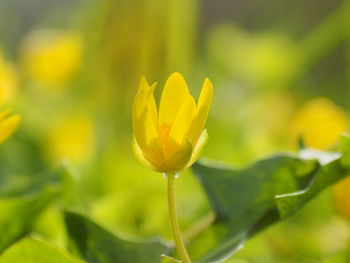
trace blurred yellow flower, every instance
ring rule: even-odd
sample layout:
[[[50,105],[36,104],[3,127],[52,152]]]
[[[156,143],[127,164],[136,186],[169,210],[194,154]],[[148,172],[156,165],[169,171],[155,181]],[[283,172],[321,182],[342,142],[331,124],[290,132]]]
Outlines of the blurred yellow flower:
[[[295,142],[300,135],[304,140],[306,146],[321,149],[327,149],[333,146],[338,142],[340,133],[348,130],[350,121],[348,116],[342,109],[326,98],[316,98],[311,100],[301,107],[295,115],[292,121],[291,128],[291,136]]]
[[[350,220],[350,176],[349,176],[334,186],[334,191],[335,205],[338,213],[343,216],[349,220]]]
[[[190,94],[186,82],[180,73],[173,73],[168,79],[163,90],[158,111],[153,94],[156,84],[149,86],[145,78],[141,78],[138,91],[134,100],[133,109],[134,147],[136,155],[141,162],[157,172],[178,172],[188,167],[199,158],[199,154],[205,143],[207,138],[207,131],[204,129],[211,102],[213,90],[213,86],[208,78],[205,79],[197,106],[194,99]]]
[[[75,116],[56,122],[54,126],[49,130],[47,140],[47,146],[48,154],[52,161],[56,162],[60,161],[65,158],[67,158],[74,162],[82,162],[88,159],[92,155],[95,145],[95,130],[93,124],[90,119],[85,116],[79,116]]]
[[[0,143],[4,142],[7,138],[13,134],[13,133],[17,128],[20,121],[20,116],[16,114],[17,115],[11,115],[11,111],[10,110],[6,110],[0,113]]]
[[[292,124],[291,131],[294,140],[296,140],[298,136],[302,136],[306,145],[307,146],[325,150],[335,145],[339,140],[339,134],[348,130],[350,121],[348,116],[342,109],[326,98],[317,98],[308,102],[303,106],[299,110],[294,117]],[[335,205],[338,212],[350,220],[350,177],[337,184],[334,188]]]
[[[5,61],[1,52],[0,50],[0,103],[6,103],[10,101],[15,95],[17,88],[18,81],[17,76],[13,67],[13,66]]]
[[[79,68],[81,62],[82,44],[79,36],[70,32],[63,32],[51,30],[46,30],[44,31],[36,32],[30,35],[24,42],[22,53],[23,66],[30,78],[38,82],[46,84],[63,84],[72,78]]]

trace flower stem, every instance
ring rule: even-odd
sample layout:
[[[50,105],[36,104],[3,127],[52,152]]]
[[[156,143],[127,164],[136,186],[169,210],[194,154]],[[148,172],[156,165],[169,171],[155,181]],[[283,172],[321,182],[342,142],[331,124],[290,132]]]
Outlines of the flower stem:
[[[175,205],[175,188],[174,183],[175,177],[175,173],[167,173],[168,187],[168,202],[169,214],[170,222],[173,234],[174,241],[176,246],[176,248],[181,258],[183,263],[191,263],[191,261],[186,250],[181,234],[180,229],[178,222]]]

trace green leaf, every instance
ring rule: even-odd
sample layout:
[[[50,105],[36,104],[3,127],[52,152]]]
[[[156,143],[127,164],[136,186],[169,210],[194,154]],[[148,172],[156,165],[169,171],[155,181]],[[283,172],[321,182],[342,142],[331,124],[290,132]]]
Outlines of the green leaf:
[[[70,163],[66,161],[66,162],[62,163],[62,171],[60,175],[61,180],[62,182],[61,201],[66,209],[82,209],[84,206],[83,202],[82,202],[79,190],[79,186],[77,180],[77,176],[70,164]]]
[[[247,239],[274,223],[279,221],[291,215],[297,211],[324,189],[347,175],[347,171],[342,165],[340,154],[336,153],[328,153],[306,149],[297,156],[282,154],[257,162],[242,171],[211,164],[197,163],[193,166],[194,173],[204,188],[210,203],[216,215],[216,219],[213,225],[192,241],[189,247],[191,255],[198,259],[197,263],[221,262],[230,256],[243,245]],[[212,240],[205,244],[204,239]],[[199,246],[201,252],[197,252]]]
[[[65,219],[69,236],[73,247],[86,261],[96,263],[122,263],[131,262],[136,263],[153,262],[151,263],[161,262],[161,255],[169,253],[169,248],[163,244],[158,240],[154,240],[146,242],[133,242],[122,239],[104,229],[93,221],[82,215],[71,212],[65,212]]]
[[[74,258],[70,255],[64,251],[50,244],[35,237],[30,237],[23,239],[13,245],[3,253],[0,257],[0,263],[62,263],[84,263],[81,260]]]
[[[0,231],[1,235],[0,242],[0,251],[4,250],[10,244],[30,231],[34,222],[40,214],[48,205],[53,200],[58,196],[59,190],[60,188],[56,177],[51,177],[41,182],[38,182],[20,193],[5,195],[0,196]]]

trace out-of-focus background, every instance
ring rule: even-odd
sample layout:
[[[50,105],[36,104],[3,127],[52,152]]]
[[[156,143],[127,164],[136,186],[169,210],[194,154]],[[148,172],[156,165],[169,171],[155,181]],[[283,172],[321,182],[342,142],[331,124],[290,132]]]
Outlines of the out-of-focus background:
[[[296,151],[302,135],[304,145],[324,150],[337,150],[339,133],[350,130],[350,1],[252,0],[83,0],[0,0],[0,108],[11,108],[22,116],[20,128],[13,137],[1,146],[0,153],[1,167],[0,192],[4,193],[36,179],[35,174],[65,162],[74,170],[80,190],[79,194],[91,217],[106,227],[124,235],[135,237],[149,237],[157,235],[170,239],[165,195],[165,181],[162,176],[146,169],[133,156],[131,148],[131,106],[140,76],[144,74],[150,83],[158,82],[156,93],[158,98],[165,80],[172,72],[179,71],[184,75],[193,94],[198,95],[205,77],[209,77],[214,85],[214,98],[207,125],[209,137],[203,156],[241,167],[277,151]],[[348,201],[340,199],[333,188],[326,191],[291,218],[271,228],[249,241],[243,249],[228,262],[234,263],[321,262],[348,262],[350,235]],[[182,229],[186,232],[211,209],[195,178],[187,170],[177,182],[178,207]],[[66,236],[58,204],[50,207],[36,223],[36,231],[55,244],[66,247]],[[350,183],[342,182],[337,188],[350,193]]]

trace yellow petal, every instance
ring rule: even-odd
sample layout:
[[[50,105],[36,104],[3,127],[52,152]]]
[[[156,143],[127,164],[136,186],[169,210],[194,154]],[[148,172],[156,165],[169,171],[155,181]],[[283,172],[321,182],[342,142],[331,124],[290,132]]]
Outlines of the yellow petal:
[[[156,128],[152,119],[152,117],[149,110],[149,107],[146,107],[141,115],[139,119],[134,120],[134,131],[135,137],[138,143],[142,150],[148,146],[153,140],[158,140],[158,132]]]
[[[169,137],[173,139],[174,141],[178,143],[182,143],[184,139],[187,135],[188,130],[193,119],[196,111],[196,105],[194,100],[192,96],[189,95],[180,109],[175,119],[171,128]]]
[[[155,86],[149,87],[147,83],[142,80],[140,81],[147,85],[140,85],[139,91],[137,95],[140,97],[136,98],[135,97],[133,120],[134,136],[138,146],[141,150],[143,154],[144,159],[151,163],[154,168],[160,165],[164,162],[163,154],[160,146],[158,142],[158,132],[157,127],[158,123],[157,118],[157,112],[155,103],[153,93]]]
[[[20,116],[18,115],[14,115],[5,119],[0,120],[0,143],[1,143],[7,139],[16,129],[18,125],[20,120]]]
[[[174,73],[169,76],[166,82],[165,86],[163,90],[160,103],[159,114],[159,124],[165,123],[168,124],[172,124],[178,112],[185,100],[189,95],[188,87],[184,79],[180,73]]]
[[[158,140],[158,132],[154,124],[149,107],[147,109],[145,118],[144,123],[144,128],[143,128],[145,135],[146,143],[149,144],[154,140]]]
[[[149,86],[147,82],[144,77],[142,77],[139,83],[139,87],[136,95],[134,101],[132,109],[133,109],[132,113],[133,127],[134,133],[137,140],[140,146],[143,147],[146,143],[143,135],[143,131],[144,119],[146,118],[147,102],[147,90]]]
[[[140,147],[137,142],[136,138],[134,136],[133,143],[133,151],[138,160],[144,165],[149,168],[153,170],[155,170],[155,166],[150,162],[146,159]]]
[[[197,109],[196,116],[194,120],[191,125],[191,127],[189,131],[189,136],[192,140],[195,146],[205,126],[209,110],[211,105],[213,90],[213,86],[209,79],[207,78],[206,77],[199,99]]]
[[[187,138],[182,142],[183,143],[178,145],[178,151],[176,152],[166,159],[161,172],[179,172],[183,170],[186,165],[189,161],[192,155],[193,147],[191,141]],[[169,140],[172,141],[172,139]]]
[[[137,114],[133,114],[133,128],[135,137],[137,141],[141,148],[143,148],[146,144],[145,134],[144,129],[145,122],[147,111],[147,110],[145,107],[142,112],[142,113],[139,114],[141,115],[136,117],[136,115]],[[136,111],[134,107],[134,113]]]
[[[160,148],[157,140],[152,141],[150,144],[143,148],[141,148],[136,139],[134,135],[133,147],[133,151],[138,160],[144,165],[151,169],[159,172],[163,172],[162,168],[164,164],[165,161],[163,153],[161,148]]]
[[[153,84],[151,88],[148,83],[145,78],[146,77],[141,77],[139,84],[138,90],[135,97],[133,105],[133,119],[139,119],[144,110],[148,103],[150,94],[153,94],[153,91],[155,87]]]
[[[148,111],[154,126],[155,126],[156,129],[158,129],[158,113],[157,108],[154,97],[154,92],[156,85],[156,83],[154,83],[150,88],[148,95]]]
[[[156,84],[155,84],[150,87],[144,77],[141,77],[139,84],[139,88],[134,100],[133,109],[133,127],[135,136],[138,143],[141,148],[146,147],[157,135],[157,128],[158,122],[156,105],[154,99],[153,94]]]
[[[144,155],[147,160],[155,167],[154,171],[160,171],[161,168],[159,167],[162,167],[165,161],[165,158],[161,147],[160,146],[158,139],[154,139],[151,143],[147,145],[147,147],[144,152]]]
[[[208,134],[206,129],[204,129],[201,134],[194,149],[190,160],[187,164],[185,168],[185,169],[191,167],[193,163],[197,161],[208,139]]]

